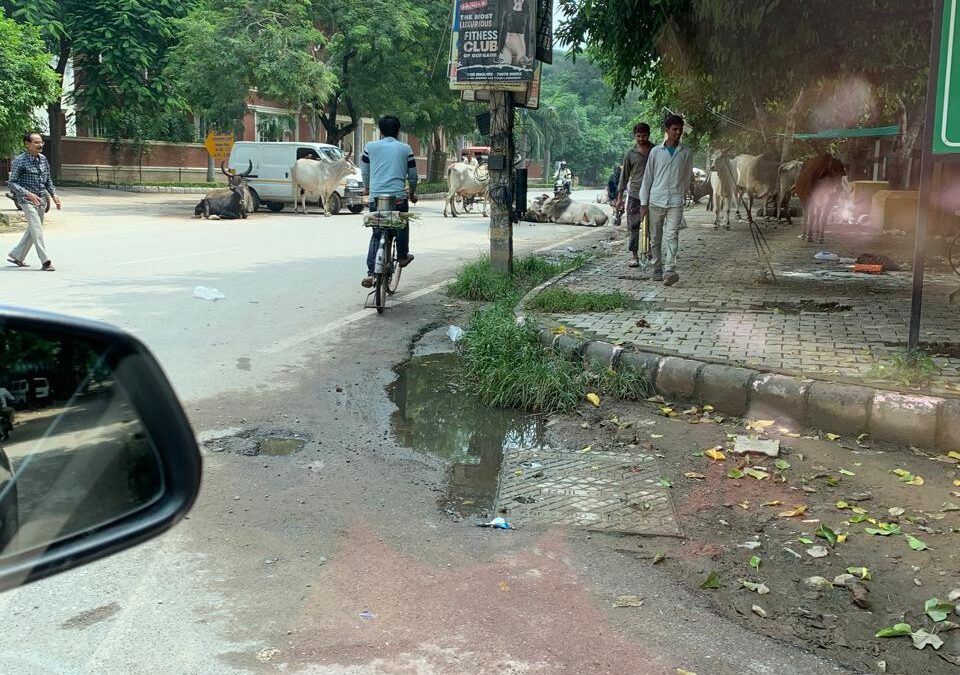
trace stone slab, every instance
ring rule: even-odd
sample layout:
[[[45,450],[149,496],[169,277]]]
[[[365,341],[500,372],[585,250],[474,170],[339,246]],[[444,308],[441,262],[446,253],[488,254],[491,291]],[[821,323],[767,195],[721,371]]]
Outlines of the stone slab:
[[[650,454],[604,452],[588,453],[547,449],[515,449],[506,452],[502,463],[495,512],[503,514],[514,526],[547,525],[563,525],[598,531],[611,531],[635,534],[681,536],[669,488],[657,485],[662,476],[656,458]]]

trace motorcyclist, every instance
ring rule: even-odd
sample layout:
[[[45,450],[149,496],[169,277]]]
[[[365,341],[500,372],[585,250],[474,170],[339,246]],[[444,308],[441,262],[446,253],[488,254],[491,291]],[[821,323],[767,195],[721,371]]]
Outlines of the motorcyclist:
[[[14,407],[13,409],[14,396],[4,387],[0,385],[0,441],[9,437],[10,432],[13,428],[14,416]]]
[[[572,187],[572,172],[565,161],[561,161],[559,167],[555,173],[554,178],[555,183],[554,188],[555,193],[559,192],[561,188],[570,194]]]

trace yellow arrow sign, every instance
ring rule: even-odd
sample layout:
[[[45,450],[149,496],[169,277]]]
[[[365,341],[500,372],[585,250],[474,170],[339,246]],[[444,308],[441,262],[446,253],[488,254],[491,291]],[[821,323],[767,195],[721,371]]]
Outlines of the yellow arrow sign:
[[[208,152],[215,161],[223,161],[228,159],[234,142],[234,134],[216,134],[210,131],[205,139],[204,145]]]

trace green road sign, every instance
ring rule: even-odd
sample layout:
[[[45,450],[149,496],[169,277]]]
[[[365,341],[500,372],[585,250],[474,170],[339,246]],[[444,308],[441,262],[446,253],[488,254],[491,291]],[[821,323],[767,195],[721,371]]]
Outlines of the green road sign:
[[[937,91],[937,100],[932,152],[939,154],[947,154],[960,153],[960,41],[960,18],[957,13],[960,8],[958,0],[945,0],[943,7]]]

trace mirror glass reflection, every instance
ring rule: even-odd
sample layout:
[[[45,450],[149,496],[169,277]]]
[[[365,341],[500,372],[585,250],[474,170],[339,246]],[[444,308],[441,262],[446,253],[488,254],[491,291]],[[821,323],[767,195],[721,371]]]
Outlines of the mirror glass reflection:
[[[158,457],[130,400],[108,365],[109,346],[67,336],[50,335],[0,324],[0,556],[44,547],[56,541],[94,529],[136,511],[160,496],[163,486]]]

